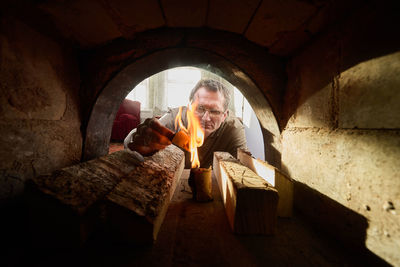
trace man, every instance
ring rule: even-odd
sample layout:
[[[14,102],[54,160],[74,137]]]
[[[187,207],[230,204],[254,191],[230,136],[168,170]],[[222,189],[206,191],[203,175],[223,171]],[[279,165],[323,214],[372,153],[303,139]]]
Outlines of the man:
[[[228,89],[222,84],[213,80],[200,80],[192,90],[189,99],[191,103],[196,102],[197,106],[194,113],[198,118],[204,131],[205,137],[203,145],[198,148],[199,159],[202,168],[207,168],[212,165],[214,151],[223,151],[228,152],[236,157],[238,148],[246,148],[246,142],[244,130],[244,126],[239,119],[233,116],[229,116],[229,109],[230,95]],[[171,140],[175,130],[175,119],[179,109],[177,108],[168,111],[159,121],[155,119],[148,119],[128,134],[124,141],[124,147],[148,156],[149,155],[171,144]],[[183,107],[182,117],[182,121],[187,127],[186,107]],[[186,155],[186,168],[190,168],[190,156],[188,152]]]

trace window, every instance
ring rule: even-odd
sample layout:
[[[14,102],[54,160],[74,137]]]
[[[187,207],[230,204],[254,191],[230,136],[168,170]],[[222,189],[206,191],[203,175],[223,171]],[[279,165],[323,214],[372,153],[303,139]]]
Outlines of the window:
[[[126,97],[126,99],[135,100],[140,102],[141,104],[141,108],[146,109],[150,108],[149,105],[148,89],[149,79],[147,78],[136,86]]]
[[[182,106],[188,105],[190,92],[191,90],[201,78],[201,73],[200,69],[195,68],[191,67],[179,67],[167,71],[166,79],[167,105],[170,108]]]
[[[236,87],[234,87],[233,102],[234,102],[235,112],[235,116],[236,116],[242,119],[243,123],[248,127],[250,127],[251,117],[254,112],[247,100]]]

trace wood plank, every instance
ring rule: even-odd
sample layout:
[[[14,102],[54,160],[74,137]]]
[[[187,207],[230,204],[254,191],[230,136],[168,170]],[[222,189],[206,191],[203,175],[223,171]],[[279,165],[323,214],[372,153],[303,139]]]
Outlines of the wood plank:
[[[137,243],[151,243],[156,240],[160,228],[166,213],[167,209],[183,170],[184,166],[184,154],[180,149],[172,145],[150,157],[146,157],[144,162],[133,171],[126,176],[122,180],[105,198],[105,212],[108,228],[119,240]]]
[[[291,217],[293,208],[293,191],[294,189],[293,180],[278,169],[264,161],[252,157],[250,153],[241,149],[238,149],[238,158],[242,164],[246,166],[252,170],[271,184],[278,190],[279,197],[278,210],[278,217]]]
[[[264,235],[274,234],[275,230],[277,217],[278,193],[275,188],[247,167],[242,165],[240,162],[227,152],[215,152],[214,155],[213,167],[217,182],[221,193],[229,223],[233,232],[240,234],[266,234]]]

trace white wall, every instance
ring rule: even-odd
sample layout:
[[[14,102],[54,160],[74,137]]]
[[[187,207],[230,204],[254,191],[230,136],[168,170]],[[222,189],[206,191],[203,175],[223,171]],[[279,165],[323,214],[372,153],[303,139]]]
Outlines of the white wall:
[[[258,120],[254,112],[252,112],[250,118],[249,125],[245,125],[245,131],[248,149],[254,157],[263,160],[265,160],[264,148],[264,144],[263,139],[261,128]]]

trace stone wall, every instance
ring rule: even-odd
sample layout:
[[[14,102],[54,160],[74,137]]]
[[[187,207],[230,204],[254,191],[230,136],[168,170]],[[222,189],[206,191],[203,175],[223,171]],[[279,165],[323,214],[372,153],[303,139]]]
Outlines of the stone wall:
[[[296,181],[294,202],[296,209],[313,223],[315,227],[326,232],[339,239],[352,248],[368,250],[392,265],[400,265],[400,181],[399,176],[400,154],[400,58],[398,34],[389,30],[396,22],[392,7],[380,7],[370,4],[315,41],[290,61],[287,70],[289,79],[284,108],[285,116],[282,138],[282,166]]]
[[[0,39],[0,74],[1,78],[0,89],[0,142],[1,146],[0,155],[0,203],[20,195],[24,187],[24,180],[42,174],[79,162],[82,150],[81,146],[82,142],[77,94],[79,89],[79,75],[78,66],[72,50],[67,50],[59,43],[17,19],[5,16],[1,18]]]

